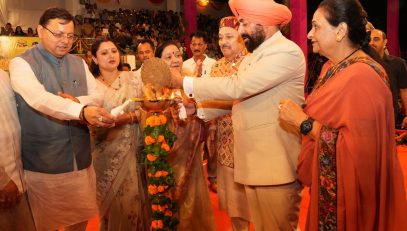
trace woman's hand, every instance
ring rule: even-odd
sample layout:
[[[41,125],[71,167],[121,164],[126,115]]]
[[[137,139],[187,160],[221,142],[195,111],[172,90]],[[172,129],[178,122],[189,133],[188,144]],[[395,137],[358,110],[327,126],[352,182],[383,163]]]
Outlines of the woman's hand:
[[[115,127],[116,127],[126,124],[130,124],[132,120],[130,113],[125,113],[120,115],[116,117],[115,118]]]
[[[285,99],[280,101],[279,108],[279,119],[286,122],[287,123],[296,127],[299,128],[302,122],[308,118],[308,116],[304,113],[302,108],[299,105],[288,99]]]
[[[116,117],[115,118],[115,127],[117,127],[126,124],[131,124],[136,123],[138,122],[138,118],[136,114],[137,113],[131,112],[127,113],[125,113],[120,115]]]
[[[196,103],[193,100],[189,99],[184,99],[183,103],[186,110],[187,116],[195,115],[197,111]]]
[[[82,116],[84,117],[79,119],[86,120],[88,124],[93,126],[109,128],[115,126],[114,122],[114,116],[112,115],[107,111],[103,108],[98,107],[94,106],[87,106],[82,109],[83,111]]]

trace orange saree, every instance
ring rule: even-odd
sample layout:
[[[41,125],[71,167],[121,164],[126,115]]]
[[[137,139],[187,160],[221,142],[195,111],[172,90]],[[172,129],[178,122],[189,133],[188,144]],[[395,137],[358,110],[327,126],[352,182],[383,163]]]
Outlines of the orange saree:
[[[393,111],[391,93],[385,81],[382,68],[376,63],[365,58],[357,58],[352,60],[342,69],[334,74],[308,97],[304,111],[322,125],[315,140],[306,135],[303,139],[301,152],[299,156],[298,174],[301,182],[310,187],[310,203],[307,221],[306,230],[381,230],[385,231],[394,230],[407,230],[407,220],[405,216],[407,209],[402,173],[395,149]],[[321,73],[323,77],[330,70],[326,64]]]

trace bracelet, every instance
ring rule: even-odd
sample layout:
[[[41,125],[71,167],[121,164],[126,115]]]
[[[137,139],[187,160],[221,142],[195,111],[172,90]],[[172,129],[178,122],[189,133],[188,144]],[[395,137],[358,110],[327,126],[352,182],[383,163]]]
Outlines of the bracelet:
[[[86,107],[87,109],[88,105],[85,105],[82,109],[80,113],[80,119],[86,123],[86,124],[90,124],[88,120],[86,119],[84,111]]]

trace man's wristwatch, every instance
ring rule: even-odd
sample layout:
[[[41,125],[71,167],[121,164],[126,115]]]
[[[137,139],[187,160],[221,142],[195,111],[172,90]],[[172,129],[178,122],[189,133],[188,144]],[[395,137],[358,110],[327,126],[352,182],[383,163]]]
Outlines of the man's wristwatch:
[[[306,135],[312,130],[313,126],[314,119],[313,119],[310,117],[307,118],[307,119],[303,121],[300,125],[300,130],[301,134]]]

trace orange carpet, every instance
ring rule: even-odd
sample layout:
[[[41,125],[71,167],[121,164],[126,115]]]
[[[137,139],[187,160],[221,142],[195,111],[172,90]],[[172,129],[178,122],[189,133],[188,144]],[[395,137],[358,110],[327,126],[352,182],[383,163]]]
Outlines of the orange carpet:
[[[211,200],[214,213],[216,221],[217,231],[232,231],[229,219],[227,215],[224,211],[219,211],[218,206],[218,202],[217,195],[211,192]],[[308,205],[309,198],[308,193],[308,188],[305,188],[303,192],[303,196],[301,204],[299,223],[301,230],[304,230],[306,220]],[[404,183],[407,192],[407,146],[398,146],[397,149],[398,155],[403,172],[404,176]],[[98,231],[98,222],[96,218],[90,220],[86,231]],[[254,230],[252,225],[251,230]]]

